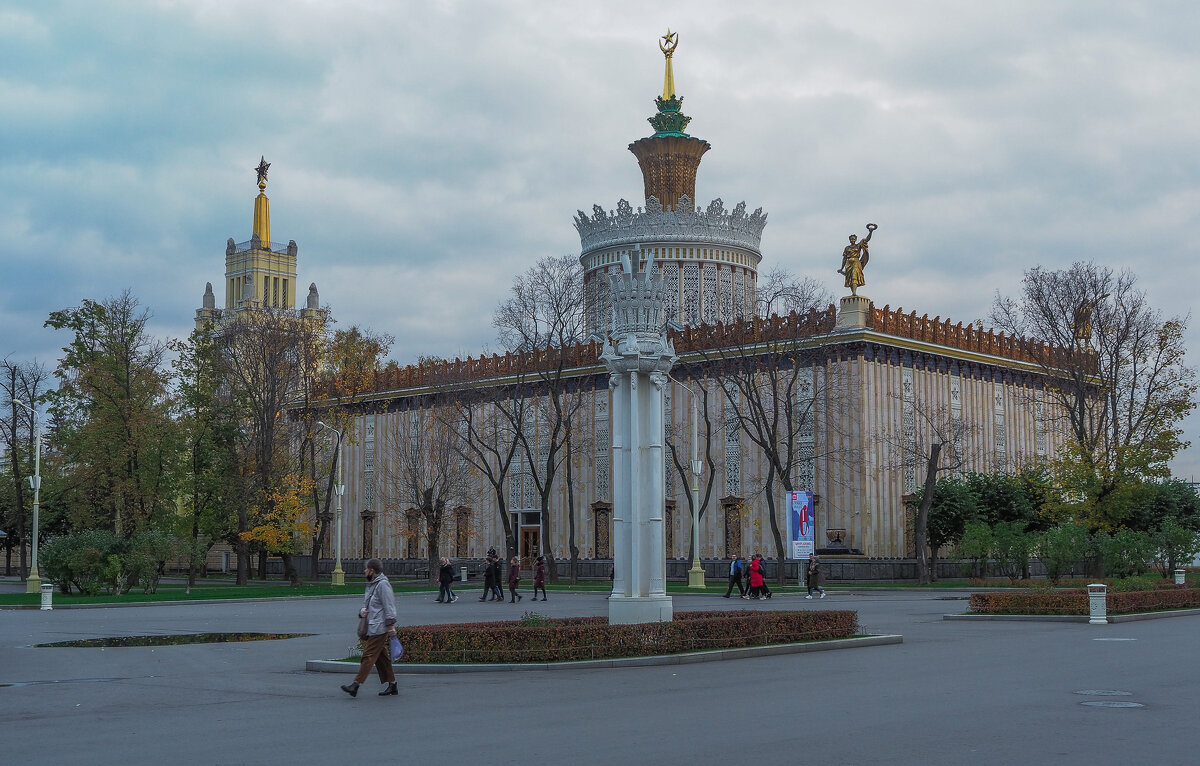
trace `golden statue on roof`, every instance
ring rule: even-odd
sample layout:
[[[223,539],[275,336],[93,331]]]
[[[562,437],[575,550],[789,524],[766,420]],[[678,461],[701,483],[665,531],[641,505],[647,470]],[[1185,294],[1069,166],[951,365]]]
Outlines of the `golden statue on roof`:
[[[863,271],[869,260],[868,244],[874,231],[878,228],[876,224],[870,223],[866,224],[868,234],[860,241],[855,234],[849,235],[849,244],[844,248],[842,258],[842,265],[836,272],[845,276],[845,286],[851,289],[852,295],[857,296],[857,288],[863,286],[865,282]]]

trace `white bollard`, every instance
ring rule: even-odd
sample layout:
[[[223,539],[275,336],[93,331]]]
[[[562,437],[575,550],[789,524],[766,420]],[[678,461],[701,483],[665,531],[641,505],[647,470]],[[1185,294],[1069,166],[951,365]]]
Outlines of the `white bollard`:
[[[54,584],[52,583],[42,583],[40,587],[41,597],[41,602],[40,611],[49,611],[53,609],[52,603]]]
[[[1185,585],[1185,570],[1180,568],[1174,569],[1174,581],[1176,585]]]
[[[1090,615],[1089,624],[1107,624],[1106,594],[1107,586],[1103,584],[1090,584],[1087,586],[1089,598]]]

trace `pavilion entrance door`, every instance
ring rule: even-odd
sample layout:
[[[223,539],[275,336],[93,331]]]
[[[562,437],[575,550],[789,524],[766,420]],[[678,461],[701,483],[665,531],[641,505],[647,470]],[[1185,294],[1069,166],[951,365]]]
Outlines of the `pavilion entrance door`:
[[[540,555],[540,527],[532,527],[529,526],[521,528],[520,546],[520,553],[522,569],[533,570],[538,555]]]

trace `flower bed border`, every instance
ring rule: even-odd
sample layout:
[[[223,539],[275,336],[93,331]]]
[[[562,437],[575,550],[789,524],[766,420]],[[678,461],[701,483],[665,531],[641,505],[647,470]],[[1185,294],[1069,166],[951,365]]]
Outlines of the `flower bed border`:
[[[1073,589],[1060,591],[1019,591],[978,593],[970,595],[970,614],[997,615],[1064,615],[1083,616],[1089,613],[1088,596],[1086,590]],[[1107,613],[1117,615],[1194,608],[1200,607],[1200,588],[1176,586],[1175,588],[1159,588],[1149,591],[1107,592],[1106,597]]]
[[[406,650],[400,664],[495,664],[563,662],[677,654],[707,650],[765,646],[795,642],[850,638],[858,633],[858,620],[856,611],[780,611],[762,612],[744,611],[678,612],[672,621],[626,625],[609,625],[605,617],[583,617],[539,620],[536,624],[518,621],[398,627],[397,633]]]

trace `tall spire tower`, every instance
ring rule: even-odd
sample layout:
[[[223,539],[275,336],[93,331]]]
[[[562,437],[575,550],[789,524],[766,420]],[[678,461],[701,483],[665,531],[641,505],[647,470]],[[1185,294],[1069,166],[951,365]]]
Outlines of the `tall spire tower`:
[[[297,247],[293,239],[286,244],[271,242],[271,234],[269,200],[265,193],[270,165],[263,157],[256,169],[259,193],[254,201],[252,234],[249,241],[236,244],[232,238],[227,241],[226,256],[226,284],[224,309],[235,310],[252,307],[296,309]]]
[[[703,154],[712,147],[708,142],[688,135],[684,131],[691,119],[681,112],[683,98],[676,95],[672,61],[674,52],[678,44],[678,34],[669,31],[660,39],[659,46],[665,57],[664,87],[662,96],[656,99],[659,113],[647,119],[655,129],[655,134],[630,144],[629,149],[637,158],[643,174],[645,196],[647,200],[653,197],[665,210],[675,210],[680,198],[686,196],[692,205],[695,201],[696,174]]]

